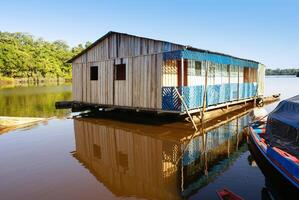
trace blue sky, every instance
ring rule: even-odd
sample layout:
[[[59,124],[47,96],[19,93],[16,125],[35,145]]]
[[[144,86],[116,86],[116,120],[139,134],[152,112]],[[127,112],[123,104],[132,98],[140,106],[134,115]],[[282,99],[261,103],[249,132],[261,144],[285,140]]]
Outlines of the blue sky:
[[[122,32],[189,45],[201,48],[259,61],[271,68],[299,67],[299,1],[292,0],[177,0],[130,1],[126,0],[117,1],[113,0],[47,0],[0,0],[1,11],[0,16],[0,31],[19,32],[26,32],[51,41],[60,39],[66,41],[72,46],[89,41],[94,41],[110,30]]]

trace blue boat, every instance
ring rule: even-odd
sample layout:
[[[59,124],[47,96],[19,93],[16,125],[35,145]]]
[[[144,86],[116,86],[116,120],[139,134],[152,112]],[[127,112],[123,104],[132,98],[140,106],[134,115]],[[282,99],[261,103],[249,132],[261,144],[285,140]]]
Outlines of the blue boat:
[[[249,126],[249,134],[248,143],[250,151],[264,175],[276,184],[284,195],[298,199],[299,189],[299,95],[283,101],[268,115],[266,122],[261,120],[253,123]]]

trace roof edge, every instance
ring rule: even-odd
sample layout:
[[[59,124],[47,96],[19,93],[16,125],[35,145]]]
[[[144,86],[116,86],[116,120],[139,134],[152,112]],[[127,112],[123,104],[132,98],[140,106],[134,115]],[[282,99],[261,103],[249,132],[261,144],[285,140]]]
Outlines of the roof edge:
[[[65,63],[71,63],[76,59],[82,55],[90,49],[97,45],[97,44],[103,40],[107,37],[114,33],[115,33],[117,32],[110,31],[103,36],[94,42],[89,46],[76,55],[74,56]]]
[[[231,57],[232,58],[243,60],[251,62],[254,62],[258,64],[263,64],[257,61],[246,59],[238,57],[223,53],[215,52],[203,49],[198,48],[188,45],[184,45],[167,41],[155,39],[144,37],[139,36],[130,34],[113,31],[110,31],[94,42],[89,46],[73,57],[67,61],[65,62],[67,63],[71,63],[76,59],[81,56],[89,50],[108,37],[113,34],[120,34],[130,36],[137,37],[150,40],[155,40],[155,41],[171,43],[172,44],[181,46],[185,49],[187,50],[203,52],[207,53],[214,54]]]

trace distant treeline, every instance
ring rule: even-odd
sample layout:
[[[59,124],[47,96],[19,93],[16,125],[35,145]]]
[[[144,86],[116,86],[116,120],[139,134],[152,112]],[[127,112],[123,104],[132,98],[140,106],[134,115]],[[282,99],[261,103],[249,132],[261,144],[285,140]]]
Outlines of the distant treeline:
[[[59,78],[71,79],[71,65],[66,63],[65,62],[91,44],[88,42],[84,45],[81,44],[75,47],[71,48],[66,42],[59,40],[52,42],[46,41],[41,38],[36,38],[29,34],[16,32],[18,33],[0,32],[0,79],[4,77],[13,78]]]
[[[295,74],[299,73],[299,69],[291,68],[293,69],[282,69],[276,68],[278,69],[266,69],[266,75],[297,75]]]

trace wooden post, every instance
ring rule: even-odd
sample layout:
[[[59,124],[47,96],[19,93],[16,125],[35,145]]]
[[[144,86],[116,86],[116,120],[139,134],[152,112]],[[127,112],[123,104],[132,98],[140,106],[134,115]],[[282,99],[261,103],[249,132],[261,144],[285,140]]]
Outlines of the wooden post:
[[[206,106],[206,98],[207,92],[208,72],[208,67],[209,69],[207,61],[203,61],[205,62],[205,81],[204,90],[203,101],[203,105],[201,115],[201,124],[203,124],[204,118],[204,114]]]
[[[181,87],[185,86],[184,85],[184,60],[185,59],[181,58]]]
[[[230,139],[228,137],[228,148],[227,146],[228,159],[230,156]]]
[[[207,134],[206,136],[207,133],[202,134],[204,135],[204,156],[205,168],[204,173],[208,178],[208,165],[207,150]]]
[[[231,87],[230,88],[231,84],[231,65],[228,65],[228,77],[229,91],[229,102],[231,98],[230,96],[231,94],[231,89],[230,91]]]
[[[181,164],[181,192],[185,191],[184,190],[184,179],[183,166],[183,159],[182,157]]]
[[[238,116],[236,120],[237,126],[237,131],[236,140],[237,138],[236,145],[236,152],[238,150],[239,146],[239,118]]]
[[[194,128],[195,128],[196,131],[198,131],[198,129],[191,115],[185,102],[182,95],[179,93],[176,87],[174,87],[175,90],[181,101],[182,102],[187,114],[188,114],[189,117],[192,123]]]
[[[237,98],[239,101],[240,98],[240,94],[239,96],[240,90],[239,92],[240,80],[240,66],[238,66],[238,78],[237,91],[237,96],[238,94]]]

